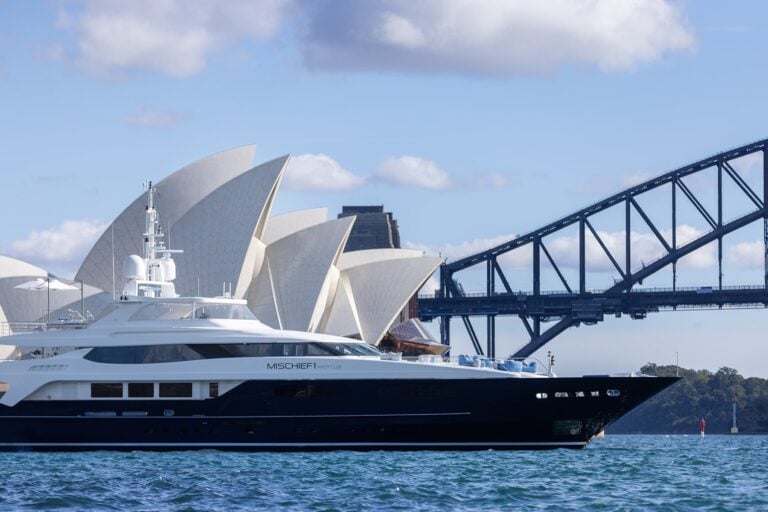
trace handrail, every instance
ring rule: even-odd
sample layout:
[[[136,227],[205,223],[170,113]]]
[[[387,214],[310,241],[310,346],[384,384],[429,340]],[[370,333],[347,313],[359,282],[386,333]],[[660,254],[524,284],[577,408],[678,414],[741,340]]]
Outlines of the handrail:
[[[56,331],[60,330],[81,329],[87,328],[92,322],[86,321],[48,322],[6,322],[0,322],[0,338],[22,333]]]

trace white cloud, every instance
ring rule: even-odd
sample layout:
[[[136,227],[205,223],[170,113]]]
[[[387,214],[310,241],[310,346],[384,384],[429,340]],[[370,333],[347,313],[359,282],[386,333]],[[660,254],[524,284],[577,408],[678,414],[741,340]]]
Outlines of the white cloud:
[[[302,37],[307,64],[326,69],[386,69],[422,72],[437,71],[509,76],[549,73],[564,65],[572,64],[594,66],[606,71],[622,71],[662,57],[667,52],[690,48],[694,40],[675,5],[668,0],[425,0],[418,2],[403,0],[374,0],[367,2],[352,0],[326,0],[312,3]]]
[[[81,263],[86,254],[109,224],[94,220],[68,220],[53,228],[31,232],[26,238],[12,242],[4,252],[11,256],[40,266],[44,268],[50,265],[55,265],[61,268],[66,268],[74,273],[74,269]]]
[[[440,282],[437,276],[433,274],[418,291],[418,295],[434,295],[434,293],[440,289]]]
[[[742,242],[727,248],[726,256],[729,261],[741,267],[752,268],[761,268],[764,266],[765,250],[764,242],[757,240],[750,242]]]
[[[569,65],[585,65],[607,71],[623,71],[693,46],[694,39],[673,0],[424,0],[417,2],[406,0],[226,0],[81,0],[84,4],[82,11],[64,10],[56,25],[74,34],[75,43],[68,53],[87,69],[106,74],[148,70],[176,77],[187,77],[203,71],[212,52],[246,42],[272,40],[288,23],[296,29],[299,49],[308,67],[329,70],[385,70],[415,72],[445,72],[500,76],[542,75]]]
[[[390,157],[381,163],[374,175],[377,179],[393,184],[429,189],[445,189],[451,186],[451,181],[447,173],[433,161],[414,156]]]
[[[335,159],[323,154],[303,154],[291,158],[283,179],[283,183],[286,188],[292,190],[341,191],[350,190],[360,187],[365,182],[364,178],[345,169]]]
[[[424,32],[407,19],[394,13],[388,12],[382,14],[380,24],[377,28],[375,36],[382,41],[392,45],[407,48],[417,48],[423,46],[427,41]]]
[[[138,70],[149,70],[176,77],[187,77],[203,71],[210,53],[243,40],[263,40],[271,37],[279,30],[284,11],[290,0],[229,0],[222,2],[215,0],[135,0],[128,2],[120,0],[86,0],[82,14],[76,16],[66,12],[61,15],[57,25],[72,32],[76,39],[76,60],[86,68],[101,73],[128,72]]]
[[[735,170],[745,176],[759,170],[762,175],[763,159],[763,151],[758,151],[730,161],[729,162]]]
[[[166,128],[171,127],[177,124],[185,117],[180,113],[167,110],[157,109],[142,108],[125,118],[125,122],[130,125],[141,126],[155,128]]]

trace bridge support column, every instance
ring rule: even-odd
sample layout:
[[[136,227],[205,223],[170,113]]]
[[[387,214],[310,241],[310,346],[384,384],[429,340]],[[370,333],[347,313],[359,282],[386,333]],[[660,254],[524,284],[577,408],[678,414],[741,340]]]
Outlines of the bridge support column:
[[[763,156],[763,207],[764,229],[764,286],[767,291],[768,289],[768,150],[764,148],[762,152]]]
[[[440,329],[441,343],[445,345],[450,345],[450,324],[451,316],[441,316],[440,319]]]
[[[496,316],[494,315],[487,315],[487,356],[490,358],[496,358],[496,352],[495,348],[496,340],[495,338],[496,334],[495,322]]]

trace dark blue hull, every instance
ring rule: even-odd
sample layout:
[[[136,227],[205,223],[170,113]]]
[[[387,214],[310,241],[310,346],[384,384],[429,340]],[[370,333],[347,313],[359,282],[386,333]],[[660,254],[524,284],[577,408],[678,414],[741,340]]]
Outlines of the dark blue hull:
[[[605,427],[650,397],[677,381],[673,378],[584,377],[580,378],[524,379],[304,381],[247,381],[219,398],[200,400],[136,400],[24,401],[13,407],[0,406],[0,450],[150,449],[318,450],[341,449],[535,449],[565,447],[581,448]]]

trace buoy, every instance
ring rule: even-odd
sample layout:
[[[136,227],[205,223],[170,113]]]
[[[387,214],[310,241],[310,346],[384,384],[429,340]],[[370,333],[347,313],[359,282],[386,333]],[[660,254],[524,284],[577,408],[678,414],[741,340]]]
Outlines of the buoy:
[[[703,439],[705,436],[706,422],[704,418],[702,417],[699,423],[700,429],[700,435]]]

